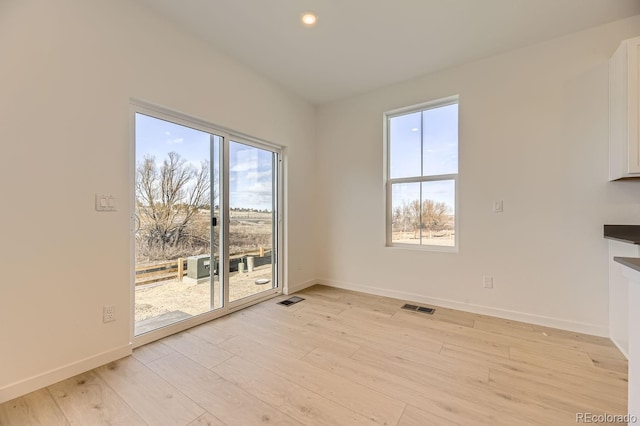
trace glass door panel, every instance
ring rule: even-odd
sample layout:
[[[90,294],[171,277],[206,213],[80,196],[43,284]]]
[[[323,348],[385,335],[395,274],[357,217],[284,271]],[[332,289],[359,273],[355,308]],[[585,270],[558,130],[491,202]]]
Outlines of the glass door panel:
[[[136,176],[135,181],[135,334],[139,335],[222,307],[223,301],[218,265],[221,236],[214,220],[219,220],[220,200],[220,152],[223,139],[219,136],[136,112],[135,119]]]
[[[276,212],[277,153],[234,141],[229,141],[229,301],[232,302],[272,290],[277,287],[276,266]]]

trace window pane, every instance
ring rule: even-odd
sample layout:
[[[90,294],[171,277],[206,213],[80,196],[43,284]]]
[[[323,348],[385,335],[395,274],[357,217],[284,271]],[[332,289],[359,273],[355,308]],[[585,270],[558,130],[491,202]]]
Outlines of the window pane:
[[[402,183],[392,185],[392,243],[415,244],[420,244],[420,183]]]
[[[211,210],[212,200],[218,197],[218,168],[211,168],[211,139],[218,137],[205,132],[140,113],[135,113],[135,147],[136,159],[135,182],[135,281],[134,306],[135,334],[139,335],[208,312],[221,306],[220,287],[211,273],[211,257],[215,257],[219,246],[211,233]],[[189,280],[203,285],[184,285]]]
[[[421,113],[418,112],[395,117],[389,119],[389,134],[390,178],[400,178],[405,177],[420,176],[421,172]]]
[[[443,181],[422,182],[421,209],[421,227],[422,233],[421,244],[426,245],[455,246],[455,180],[445,180]]]
[[[458,104],[454,104],[422,111],[423,121],[423,176],[429,176],[445,174],[453,174],[458,172]]]
[[[230,141],[229,146],[229,251],[233,272],[229,272],[229,301],[231,302],[263,292],[277,287],[275,272],[274,239],[275,235],[273,226],[275,213],[274,208],[275,198],[274,194],[275,156],[273,152],[251,146],[238,142]]]

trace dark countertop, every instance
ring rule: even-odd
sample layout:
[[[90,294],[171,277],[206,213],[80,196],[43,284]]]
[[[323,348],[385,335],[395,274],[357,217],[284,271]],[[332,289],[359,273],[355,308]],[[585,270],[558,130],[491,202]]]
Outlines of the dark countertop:
[[[618,257],[614,257],[613,260],[619,263],[639,272],[640,272],[640,258]]]
[[[604,236],[605,238],[619,241],[632,244],[636,244],[640,245],[640,225],[604,225]]]

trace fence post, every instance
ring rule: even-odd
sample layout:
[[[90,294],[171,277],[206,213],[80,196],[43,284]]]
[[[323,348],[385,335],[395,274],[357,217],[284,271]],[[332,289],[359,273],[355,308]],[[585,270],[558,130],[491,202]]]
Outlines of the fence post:
[[[183,274],[184,264],[183,258],[179,257],[181,258],[178,258],[178,273],[177,271],[178,277],[178,281],[181,282],[182,282],[183,278]]]
[[[259,254],[260,257],[264,257],[264,247],[260,247]]]

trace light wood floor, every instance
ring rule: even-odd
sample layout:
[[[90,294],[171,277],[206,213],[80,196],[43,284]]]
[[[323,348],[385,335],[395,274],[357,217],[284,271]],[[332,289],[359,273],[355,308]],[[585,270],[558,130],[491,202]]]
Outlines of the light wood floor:
[[[579,334],[441,308],[433,316],[400,310],[403,301],[317,286],[297,294],[307,299],[288,308],[275,303],[287,297],[283,296],[134,350],[134,355],[0,405],[0,425],[205,425],[298,424],[343,425],[373,424],[388,425],[576,425],[576,412],[623,414],[627,412],[627,361],[608,339]]]

